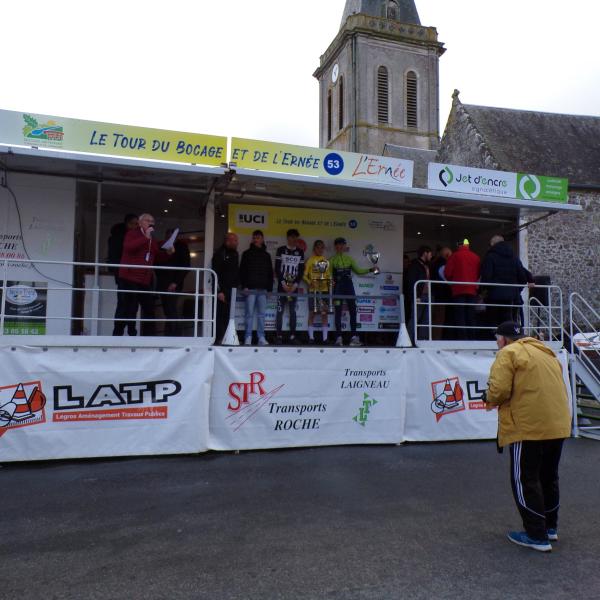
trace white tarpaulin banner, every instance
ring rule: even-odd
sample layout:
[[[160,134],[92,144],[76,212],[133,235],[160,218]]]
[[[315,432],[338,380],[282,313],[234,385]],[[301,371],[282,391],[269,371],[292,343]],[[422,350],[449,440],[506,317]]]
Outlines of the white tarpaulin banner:
[[[79,348],[76,353],[70,348],[35,348],[19,347],[14,350],[0,347],[0,462],[12,461],[157,454],[195,453],[207,450],[210,383],[214,368],[214,352],[206,350],[164,349],[138,349],[134,352],[128,349]]]
[[[483,391],[487,389],[490,369],[495,357],[495,352],[491,351],[411,351],[407,352],[406,405],[405,441],[433,441],[483,439],[496,439],[498,418],[497,410],[486,412],[482,397]],[[567,353],[563,351],[558,354],[563,369],[568,395],[571,389],[568,384]]]
[[[217,349],[210,413],[210,448],[217,450],[234,450],[346,444],[399,443],[403,440],[404,422],[404,361],[401,354],[390,350],[347,351],[328,349],[281,349],[255,352],[252,348],[238,348],[230,350]]]

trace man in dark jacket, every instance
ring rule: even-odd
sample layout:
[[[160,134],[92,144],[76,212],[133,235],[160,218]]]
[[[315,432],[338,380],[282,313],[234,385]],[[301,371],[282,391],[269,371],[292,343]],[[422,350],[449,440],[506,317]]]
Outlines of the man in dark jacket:
[[[229,320],[232,289],[239,287],[239,266],[238,243],[238,236],[234,233],[227,233],[223,244],[214,254],[212,260],[212,268],[218,276],[217,304],[216,327],[216,339],[220,341],[224,336]]]
[[[417,300],[424,303],[417,304],[417,320],[415,324],[415,307],[414,303],[415,287],[416,283],[422,280],[426,281],[431,279],[430,266],[430,262],[433,254],[432,249],[428,246],[421,246],[417,252],[418,256],[410,264],[406,276],[407,280],[408,302],[409,313],[406,316],[407,328],[414,344],[416,337],[416,325],[428,325],[428,308],[426,303],[429,301],[429,288],[427,284],[422,283],[417,286],[416,294]]]
[[[271,257],[266,248],[262,231],[257,230],[252,233],[252,241],[249,249],[243,253],[240,266],[240,283],[246,297],[245,326],[245,345],[251,345],[254,317],[257,313],[257,326],[258,344],[262,346],[268,345],[265,336],[265,317],[267,301],[267,293],[272,292],[274,275]]]
[[[481,270],[481,283],[485,290],[485,303],[500,306],[487,306],[486,311],[488,315],[487,321],[488,327],[493,328],[506,321],[515,321],[518,310],[517,306],[521,304],[520,299],[520,289],[516,287],[500,286],[489,286],[485,289],[485,283],[506,284],[514,285],[519,284],[526,285],[528,281],[526,272],[520,260],[514,256],[513,251],[501,235],[494,235],[490,241],[490,247],[482,263]],[[494,330],[490,329],[490,337]]]
[[[159,265],[162,267],[177,267],[178,269],[169,270],[161,269],[156,270],[157,289],[159,292],[178,293],[182,292],[184,281],[189,272],[178,268],[190,268],[191,262],[188,244],[182,240],[176,239],[174,243],[174,253],[167,258],[166,263]],[[182,321],[175,321],[181,318],[181,314],[178,310],[179,296],[164,295],[160,296],[164,314],[167,320],[165,326],[165,334],[168,336],[180,336],[183,330]],[[166,230],[166,239],[168,240],[173,232],[173,229]]]

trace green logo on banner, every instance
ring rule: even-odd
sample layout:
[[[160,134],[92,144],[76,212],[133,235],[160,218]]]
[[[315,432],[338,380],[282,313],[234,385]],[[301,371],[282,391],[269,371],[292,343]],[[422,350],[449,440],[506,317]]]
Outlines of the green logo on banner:
[[[521,199],[559,202],[566,203],[568,200],[568,180],[563,178],[539,176],[528,174],[517,174],[517,198]]]
[[[368,420],[369,415],[373,406],[379,403],[376,399],[372,398],[365,392],[363,396],[364,399],[361,407],[357,415],[352,419],[364,428]]]
[[[24,114],[23,118],[25,125],[23,128],[23,133],[25,138],[29,143],[42,141],[57,144],[62,143],[64,136],[63,126],[50,119],[47,123],[40,124],[35,118],[28,114]]]

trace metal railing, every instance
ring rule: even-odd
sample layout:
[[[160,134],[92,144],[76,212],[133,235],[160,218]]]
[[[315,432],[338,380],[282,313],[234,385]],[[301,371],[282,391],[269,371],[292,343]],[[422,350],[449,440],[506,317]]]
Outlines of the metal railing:
[[[495,347],[494,331],[501,322],[511,320],[519,322],[527,334],[538,338],[558,347],[562,347],[564,340],[564,316],[562,294],[560,287],[553,285],[534,285],[537,294],[545,296],[544,303],[530,293],[530,287],[526,284],[509,284],[454,281],[420,280],[415,283],[412,293],[412,308],[407,325],[411,338],[416,346],[444,345],[450,348],[473,347]],[[443,286],[468,286],[477,290],[475,294],[463,294],[449,301],[435,300]],[[485,295],[491,288],[514,289],[514,300],[510,303],[490,302],[485,300]],[[519,302],[517,298],[522,298],[523,302]]]
[[[600,310],[595,308],[578,293],[572,293],[569,298],[569,330],[571,349],[571,379],[573,403],[574,427],[574,434],[582,433],[582,434],[600,431],[600,427],[589,424],[578,424],[578,415],[587,411],[595,411],[596,415],[600,410]],[[579,402],[577,390],[577,379],[581,380],[590,393],[590,398],[586,403]],[[598,433],[592,437],[598,438]]]
[[[208,345],[215,342],[217,295],[217,274],[210,269],[151,265],[123,265],[108,263],[7,259],[0,259],[0,336],[28,336],[28,344],[34,337],[67,336],[79,336],[78,345],[86,338],[101,337],[109,334],[101,331],[117,320],[131,331],[136,330],[136,337],[128,336],[125,340],[128,345],[153,345],[152,337],[195,338]],[[138,271],[149,270],[155,275],[161,272],[183,272],[193,275],[193,281],[187,281],[187,291],[156,290],[153,285],[139,289],[130,283],[115,287],[115,274],[108,269],[117,270],[122,267]],[[138,300],[135,301],[135,312],[113,314],[113,307],[129,295],[136,295],[138,299],[149,295],[152,299],[150,315],[142,311],[138,317]],[[165,300],[174,305],[176,316],[154,316],[154,310],[159,306],[164,310]],[[142,335],[137,337],[137,323],[141,324]],[[115,334],[114,345],[122,345],[118,340],[120,336]],[[159,330],[163,327],[162,335],[155,335]]]

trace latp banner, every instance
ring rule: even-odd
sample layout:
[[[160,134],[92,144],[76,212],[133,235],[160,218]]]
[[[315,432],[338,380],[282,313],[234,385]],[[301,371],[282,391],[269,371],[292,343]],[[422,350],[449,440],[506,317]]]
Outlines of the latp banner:
[[[249,348],[217,349],[210,413],[210,448],[217,450],[238,450],[350,444],[402,443],[404,430],[405,388],[403,384],[405,364],[400,355],[394,361],[390,350],[353,351],[308,349],[281,349],[257,352]]]
[[[179,349],[138,349],[134,352],[128,349],[79,348],[76,353],[70,348],[50,348],[46,351],[40,348],[19,347],[14,350],[5,347],[0,349],[0,462],[114,456],[195,453],[207,450],[210,385],[214,367],[214,352],[204,349],[193,350]]]
[[[405,382],[407,391],[405,441],[439,441],[481,439],[495,439],[497,434],[498,410],[486,411],[482,393],[487,389],[490,369],[495,359],[495,351],[442,351],[428,350],[418,351],[414,350],[407,353],[407,377]],[[568,383],[568,357],[564,350],[557,354],[562,366],[568,395],[570,396],[570,387]]]
[[[414,164],[412,160],[373,155],[345,152],[336,150],[281,144],[274,142],[232,138],[231,160],[237,167],[307,176],[392,185],[398,187],[412,187]]]
[[[217,166],[226,161],[227,151],[227,137],[146,128],[133,126],[73,119],[64,117],[0,110],[0,143],[40,147],[72,151],[134,158]]]

